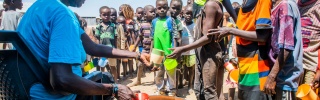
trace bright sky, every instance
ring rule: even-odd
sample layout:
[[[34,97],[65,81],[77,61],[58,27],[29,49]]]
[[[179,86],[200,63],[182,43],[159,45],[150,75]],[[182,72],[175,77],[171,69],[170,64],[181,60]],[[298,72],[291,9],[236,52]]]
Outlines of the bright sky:
[[[118,10],[119,6],[122,4],[130,4],[134,9],[138,7],[143,7],[146,5],[155,5],[155,1],[157,0],[86,0],[82,7],[80,8],[70,8],[75,12],[79,14],[79,15],[85,17],[83,16],[98,17],[99,13],[99,11],[98,11],[101,6],[107,6],[115,8]],[[25,11],[32,3],[36,1],[37,0],[22,0],[24,4],[24,9],[21,11]],[[243,0],[231,0],[231,4],[233,2],[238,2],[241,4]],[[188,0],[183,0],[184,4],[185,5],[187,1]],[[1,1],[0,4],[2,5],[3,0],[0,0]],[[1,6],[0,6],[1,9],[3,7]],[[171,0],[167,0],[169,1]]]

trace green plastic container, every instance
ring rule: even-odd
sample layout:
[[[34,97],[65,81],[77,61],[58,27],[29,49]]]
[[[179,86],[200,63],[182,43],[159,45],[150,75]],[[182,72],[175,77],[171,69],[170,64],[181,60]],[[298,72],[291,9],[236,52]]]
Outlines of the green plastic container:
[[[170,58],[166,59],[165,58],[164,65],[166,69],[167,70],[171,70],[177,67],[178,63],[176,60],[177,59],[168,59]]]

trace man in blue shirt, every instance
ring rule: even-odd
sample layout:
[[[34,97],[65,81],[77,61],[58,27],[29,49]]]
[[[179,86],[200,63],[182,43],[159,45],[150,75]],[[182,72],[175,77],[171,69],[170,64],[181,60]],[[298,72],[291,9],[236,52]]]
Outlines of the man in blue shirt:
[[[66,6],[81,7],[85,0],[37,0],[28,10],[20,22],[17,30],[24,39],[31,50],[35,52],[35,55],[40,57],[42,62],[50,64],[48,67],[48,76],[50,76],[50,82],[52,87],[56,93],[52,93],[45,89],[44,85],[40,83],[33,85],[30,90],[30,95],[31,99],[44,99],[67,100],[75,99],[76,95],[74,94],[91,95],[109,95],[114,94],[119,99],[123,99],[128,100],[135,96],[134,95],[130,88],[119,84],[103,84],[94,82],[80,77],[82,72],[80,66],[86,58],[86,53],[95,56],[101,56],[111,58],[135,58],[141,60],[147,64],[147,62],[144,55],[140,56],[140,54],[132,52],[119,50],[105,46],[96,44],[90,40],[90,39],[81,28],[75,14]],[[116,91],[118,86],[118,91]]]

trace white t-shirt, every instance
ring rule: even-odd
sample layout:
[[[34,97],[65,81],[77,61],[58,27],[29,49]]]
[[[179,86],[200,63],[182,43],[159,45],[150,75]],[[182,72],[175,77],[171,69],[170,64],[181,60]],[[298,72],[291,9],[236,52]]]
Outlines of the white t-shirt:
[[[193,27],[194,29],[195,24],[193,23],[189,25],[187,25],[184,23],[182,23],[183,28],[181,40],[181,45],[184,46],[190,44],[194,42],[193,31]],[[188,51],[181,54],[183,55],[191,55],[195,54],[195,51],[193,50]]]

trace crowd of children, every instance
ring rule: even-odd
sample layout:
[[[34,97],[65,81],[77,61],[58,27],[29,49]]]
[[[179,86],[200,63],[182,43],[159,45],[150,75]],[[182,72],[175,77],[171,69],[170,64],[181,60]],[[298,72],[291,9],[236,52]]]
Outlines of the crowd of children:
[[[153,48],[165,51],[165,56],[169,55],[172,51],[168,49],[182,45],[187,45],[194,41],[193,34],[193,28],[194,26],[192,12],[192,5],[189,4],[185,6],[186,10],[182,10],[183,6],[183,2],[180,0],[173,0],[169,2],[165,0],[157,0],[156,7],[149,5],[142,7],[137,7],[135,13],[131,6],[127,4],[124,4],[119,7],[118,14],[116,9],[104,6],[99,9],[100,15],[100,19],[95,29],[85,29],[90,38],[100,44],[109,46],[115,48],[132,51],[147,53],[151,53]],[[121,79],[120,75],[123,75],[123,79],[127,78],[127,74],[131,78],[136,72],[137,76],[137,80],[128,86],[134,86],[141,85],[141,78],[148,69],[151,71],[156,71],[155,82],[158,89],[156,94],[163,95],[169,91],[168,95],[172,96],[176,96],[177,82],[179,81],[179,89],[184,86],[183,80],[186,79],[188,84],[188,90],[192,93],[194,74],[194,70],[196,62],[195,51],[191,51],[182,54],[184,55],[180,58],[178,67],[173,69],[167,70],[164,65],[156,65],[152,68],[132,59],[116,59],[100,57],[102,58],[93,57],[88,56],[87,62],[92,61],[94,66],[100,71],[106,71],[106,69],[111,72],[116,82]],[[164,82],[164,76],[166,72],[168,76],[168,81]],[[85,23],[85,20],[80,18],[79,23]],[[124,72],[120,73],[121,65]],[[137,71],[133,70],[135,65]],[[178,75],[179,80],[176,79]]]
[[[120,59],[101,57],[87,56],[86,64],[91,61],[98,71],[107,71],[113,74],[115,82],[121,81],[121,74],[125,80],[128,76],[132,78],[137,73],[137,80],[129,86],[137,86],[142,84],[141,79],[146,70],[155,71],[155,84],[157,87],[156,94],[163,95],[176,96],[178,89],[188,85],[189,93],[195,93],[199,100],[208,100],[222,98],[223,93],[222,90],[223,86],[221,80],[225,71],[222,64],[230,59],[235,66],[239,68],[238,92],[240,100],[256,100],[260,99],[265,100],[271,99],[280,100],[296,100],[296,93],[299,85],[304,84],[311,84],[313,88],[318,88],[320,83],[320,66],[319,62],[320,48],[319,36],[320,28],[320,0],[244,0],[244,4],[240,5],[235,2],[231,4],[229,0],[190,0],[184,5],[182,0],[156,0],[155,6],[148,5],[134,9],[128,4],[121,5],[118,10],[107,6],[100,7],[99,11],[100,19],[95,28],[88,28],[85,20],[80,17],[78,17],[81,26],[92,40],[96,43],[118,49],[150,54],[154,50],[160,50],[164,52],[163,64],[154,64],[146,65],[133,59]],[[14,10],[22,8],[22,0],[4,0],[3,5],[5,9],[0,12],[1,19],[0,30],[16,30],[22,14]],[[1,49],[14,49],[11,44],[4,43],[0,45]],[[228,11],[223,13],[223,6]],[[122,66],[123,72],[119,72]],[[167,76],[166,80],[163,78]]]

